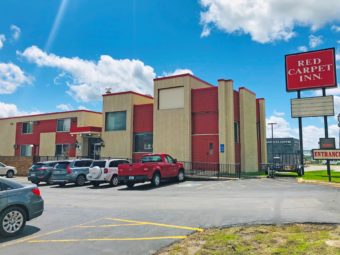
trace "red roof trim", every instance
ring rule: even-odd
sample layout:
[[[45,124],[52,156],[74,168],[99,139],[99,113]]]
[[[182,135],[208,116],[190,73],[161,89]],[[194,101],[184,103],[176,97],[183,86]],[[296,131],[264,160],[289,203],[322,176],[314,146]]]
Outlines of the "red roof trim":
[[[101,95],[104,97],[105,96],[112,96],[126,94],[132,94],[144,97],[151,99],[155,99],[151,96],[150,96],[142,94],[132,91],[127,91],[123,92],[119,92],[106,94]]]
[[[183,77],[188,76],[201,82],[207,84],[205,85],[213,86],[215,86],[211,84],[193,75],[189,73],[185,73],[187,74],[182,74],[170,76],[155,78],[154,81],[156,81],[168,79]]]
[[[220,81],[229,81],[233,82],[233,80],[231,79],[218,79],[218,83]]]
[[[254,95],[256,95],[256,93],[244,87],[240,87],[239,90],[245,90],[250,93]]]
[[[218,89],[218,87],[216,86],[212,86],[214,87],[200,88],[192,89],[192,91],[205,90],[211,90]]]
[[[265,101],[265,98],[258,98],[257,101]]]
[[[142,106],[140,107],[145,106],[152,106],[155,104],[151,103],[149,104],[142,104],[134,105],[134,107],[137,107]]]
[[[24,118],[31,117],[35,117],[51,115],[61,114],[70,113],[84,112],[89,113],[102,114],[102,112],[98,112],[87,110],[75,110],[71,111],[56,112],[48,113],[36,114],[28,115],[16,116],[10,117],[0,118],[0,120],[13,119]]]

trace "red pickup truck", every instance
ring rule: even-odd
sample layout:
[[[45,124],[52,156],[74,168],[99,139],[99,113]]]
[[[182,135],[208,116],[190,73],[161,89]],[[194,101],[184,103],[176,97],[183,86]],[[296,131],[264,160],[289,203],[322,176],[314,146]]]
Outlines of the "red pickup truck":
[[[122,164],[118,166],[118,171],[119,181],[125,184],[131,189],[135,183],[141,183],[149,181],[156,187],[160,185],[161,179],[176,178],[180,182],[184,181],[185,176],[183,164],[177,162],[177,160],[166,154],[149,154],[142,157],[139,163],[129,164]]]

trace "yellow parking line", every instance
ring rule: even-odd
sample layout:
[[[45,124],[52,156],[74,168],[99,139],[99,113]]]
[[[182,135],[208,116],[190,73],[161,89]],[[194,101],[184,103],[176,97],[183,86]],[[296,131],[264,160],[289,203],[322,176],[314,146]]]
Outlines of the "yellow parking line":
[[[147,222],[139,221],[129,220],[114,218],[105,218],[109,220],[124,222],[135,223],[140,223],[146,225],[150,225],[162,227],[171,228],[181,229],[190,230],[196,231],[203,232],[203,229],[199,228],[196,228],[184,226],[173,225],[158,223],[151,222]]]
[[[129,224],[109,224],[105,225],[91,226],[81,225],[83,226],[79,226],[76,228],[104,228],[117,227],[124,226],[122,227],[127,226],[137,226],[146,225],[143,223],[133,223]]]
[[[96,241],[147,241],[154,240],[173,239],[184,239],[188,237],[184,236],[162,236],[160,237],[151,237],[131,238],[98,238],[78,239],[72,239],[48,240],[31,240],[27,242],[29,243],[64,243],[77,242]]]
[[[20,240],[15,241],[0,245],[0,248],[11,246],[17,244],[23,243],[31,240],[36,238],[40,238],[43,237],[57,233],[63,232],[67,230],[81,226],[85,224],[88,224],[96,222],[105,219],[103,218],[98,218],[100,219],[93,220],[86,222],[85,222],[81,224],[68,227],[52,231],[42,234],[37,234],[39,235],[32,236],[28,238],[24,238]]]

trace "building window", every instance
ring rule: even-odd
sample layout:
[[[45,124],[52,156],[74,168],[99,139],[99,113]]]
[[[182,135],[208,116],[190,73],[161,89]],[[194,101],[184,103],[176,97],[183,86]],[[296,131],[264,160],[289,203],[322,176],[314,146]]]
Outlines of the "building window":
[[[259,141],[261,137],[261,133],[260,124],[258,121],[257,126],[257,138]]]
[[[153,150],[153,134],[151,133],[137,133],[135,134],[134,135],[134,152],[152,152]]]
[[[117,112],[107,112],[105,116],[105,130],[108,131],[115,131],[126,130],[126,111],[121,111]]]
[[[58,144],[57,143],[56,148],[55,156],[68,156],[70,145],[68,144]]]
[[[234,143],[239,143],[239,124],[238,122],[234,122]]]
[[[69,132],[70,130],[71,123],[71,119],[60,119],[58,120],[57,121],[57,132]]]
[[[22,123],[22,133],[25,134],[32,134],[33,132],[33,122],[24,122],[26,123]]]
[[[20,156],[28,157],[32,156],[32,150],[33,146],[31,145],[21,145],[20,148]]]
[[[169,88],[163,89],[158,90],[158,109],[162,110],[163,109],[177,109],[184,108],[184,87],[177,87],[173,88]]]

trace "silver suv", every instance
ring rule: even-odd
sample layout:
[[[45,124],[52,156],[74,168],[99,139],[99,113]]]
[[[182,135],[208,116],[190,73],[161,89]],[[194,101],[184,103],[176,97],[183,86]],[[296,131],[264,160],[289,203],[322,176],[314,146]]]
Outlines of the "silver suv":
[[[118,175],[118,165],[123,164],[127,164],[131,163],[128,160],[124,159],[106,159],[104,160],[97,160],[93,161],[92,165],[90,166],[89,173],[87,176],[87,180],[90,181],[93,186],[97,187],[102,183],[110,183],[111,186],[116,186],[119,184]]]

